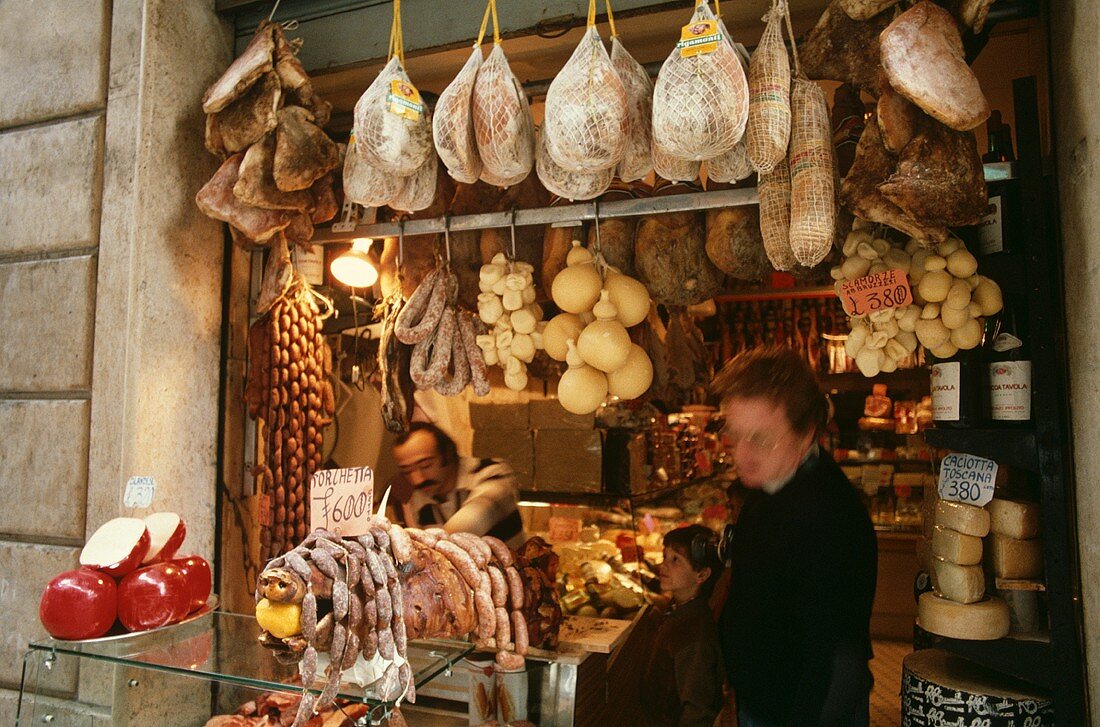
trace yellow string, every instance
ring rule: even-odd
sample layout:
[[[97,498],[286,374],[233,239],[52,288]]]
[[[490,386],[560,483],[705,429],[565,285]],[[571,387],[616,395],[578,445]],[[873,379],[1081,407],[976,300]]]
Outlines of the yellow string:
[[[614,21],[611,3],[611,0],[605,0],[607,15],[612,38],[618,37],[618,35]]]
[[[405,65],[405,60],[403,38],[403,32],[400,8],[400,0],[394,0],[394,10],[396,21],[397,33],[396,40],[398,57],[403,68]]]
[[[494,33],[494,44],[499,46],[501,42],[498,19],[498,13],[496,4],[496,0],[490,0],[490,4],[492,9],[492,14]]]
[[[721,16],[720,5],[720,0],[714,0],[715,2],[715,13],[716,17],[720,18]]]
[[[479,33],[475,47],[479,47],[482,43],[486,31],[491,10],[491,3],[487,2],[482,22],[480,28]]]
[[[595,26],[596,4],[595,0],[589,0],[589,4],[587,20],[587,28],[591,29]]]

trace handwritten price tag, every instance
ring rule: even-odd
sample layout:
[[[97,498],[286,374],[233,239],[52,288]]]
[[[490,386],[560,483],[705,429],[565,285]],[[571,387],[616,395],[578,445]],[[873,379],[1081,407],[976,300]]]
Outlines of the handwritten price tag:
[[[156,487],[154,478],[150,476],[134,476],[129,479],[125,488],[123,503],[125,507],[139,509],[150,507],[154,497]]]
[[[866,276],[842,283],[841,290],[841,299],[846,313],[853,316],[863,316],[880,310],[904,306],[913,303],[913,297],[906,273],[898,269],[891,269],[884,272]]]
[[[997,463],[988,459],[961,453],[952,453],[943,458],[940,468],[938,487],[938,492],[941,499],[950,500],[983,507],[993,498],[995,483],[998,467]]]
[[[578,539],[582,525],[581,519],[556,516],[549,517],[548,527],[549,531],[548,536],[549,541],[553,543],[566,542],[572,542]]]
[[[315,473],[311,479],[310,486],[311,509],[310,518],[311,531],[322,527],[346,538],[367,534],[373,505],[374,474],[372,468],[364,467],[323,470]]]

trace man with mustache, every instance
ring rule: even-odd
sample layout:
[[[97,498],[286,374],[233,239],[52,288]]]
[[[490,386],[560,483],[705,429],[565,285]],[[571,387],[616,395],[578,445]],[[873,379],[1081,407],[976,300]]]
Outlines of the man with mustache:
[[[513,471],[503,460],[459,457],[455,443],[447,434],[434,424],[414,421],[407,432],[394,439],[393,453],[403,482],[411,491],[399,507],[407,526],[416,527],[441,527],[449,532],[465,532],[496,537],[515,549],[528,539],[517,506],[518,488]]]

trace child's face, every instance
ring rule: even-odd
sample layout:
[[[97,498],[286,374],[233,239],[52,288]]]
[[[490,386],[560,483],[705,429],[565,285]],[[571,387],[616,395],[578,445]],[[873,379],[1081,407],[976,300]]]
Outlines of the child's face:
[[[663,550],[664,559],[658,569],[658,573],[662,592],[671,594],[676,601],[681,603],[691,599],[696,595],[700,586],[706,580],[708,568],[698,571],[694,570],[686,554],[673,547],[665,546]]]

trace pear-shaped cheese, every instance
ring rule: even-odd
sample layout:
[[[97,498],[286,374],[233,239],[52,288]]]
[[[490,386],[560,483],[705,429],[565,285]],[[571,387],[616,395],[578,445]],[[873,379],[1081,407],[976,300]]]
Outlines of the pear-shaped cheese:
[[[581,264],[590,263],[594,261],[594,257],[588,249],[582,246],[582,241],[574,239],[571,244],[572,246],[567,255],[566,262],[567,266],[571,266]]]
[[[580,355],[588,365],[606,373],[615,371],[624,365],[630,353],[631,341],[625,328],[617,319],[618,311],[610,301],[607,291],[603,291],[600,302],[592,309],[597,319],[586,326],[577,341],[576,347]]]
[[[566,312],[578,314],[590,310],[599,298],[602,285],[601,277],[593,264],[587,263],[566,267],[555,277],[551,287],[552,298],[559,308]]]
[[[585,326],[578,315],[570,313],[561,313],[549,321],[542,332],[543,346],[547,354],[553,359],[559,361],[565,361],[568,352],[567,341],[578,339]]]
[[[607,374],[609,393],[621,399],[635,399],[642,395],[650,388],[653,378],[653,365],[645,351],[636,344],[631,344],[630,353],[625,364],[615,371]]]
[[[628,276],[620,274],[614,274],[609,276],[605,283],[605,288],[610,295],[610,300],[618,310],[618,318],[624,327],[629,328],[645,320],[650,310],[650,299],[648,291],[642,283]]]
[[[587,414],[595,411],[606,398],[608,390],[607,377],[601,372],[585,364],[576,349],[574,342],[571,340],[567,343],[569,350],[567,357],[569,368],[562,376],[558,386],[558,398],[564,409],[575,414]]]

